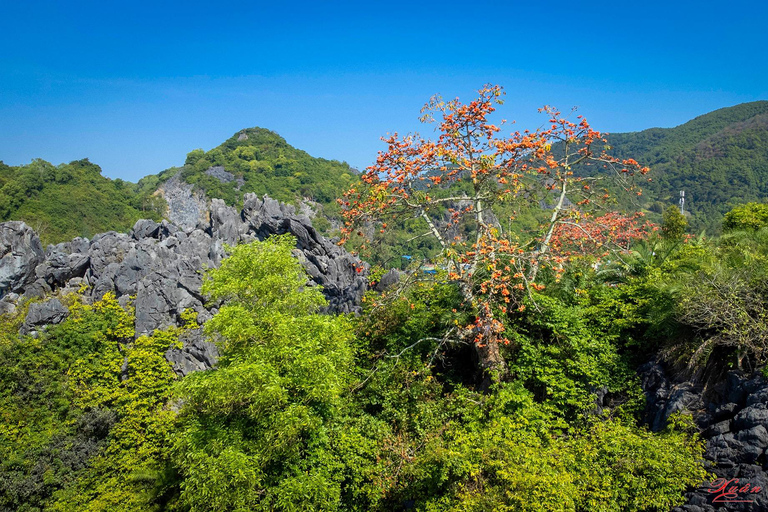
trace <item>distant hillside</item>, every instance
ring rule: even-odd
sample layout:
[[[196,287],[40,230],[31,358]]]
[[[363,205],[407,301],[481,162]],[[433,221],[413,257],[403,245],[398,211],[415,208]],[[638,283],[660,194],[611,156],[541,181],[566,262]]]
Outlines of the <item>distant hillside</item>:
[[[53,243],[79,236],[89,237],[95,234],[111,230],[125,231],[141,218],[159,219],[163,209],[162,200],[147,193],[139,193],[136,185],[119,179],[114,180],[101,176],[101,168],[85,159],[55,166],[41,159],[37,159],[28,165],[13,167],[0,162],[0,221],[23,220],[37,231],[44,243]]]
[[[686,208],[690,213],[690,223],[695,230],[706,228],[710,233],[718,230],[724,214],[737,204],[752,201],[768,201],[768,101],[759,101],[721,109],[698,117],[678,127],[666,129],[654,128],[639,132],[610,134],[608,138],[612,154],[622,158],[633,158],[652,169],[652,181],[644,186],[646,207],[659,213],[666,205],[677,204],[680,189],[686,192]]]

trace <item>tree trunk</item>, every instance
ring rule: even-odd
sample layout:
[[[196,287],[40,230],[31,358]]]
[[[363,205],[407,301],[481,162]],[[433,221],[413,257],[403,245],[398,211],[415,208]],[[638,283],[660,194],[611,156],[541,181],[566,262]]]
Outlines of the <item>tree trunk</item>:
[[[507,366],[505,361],[500,352],[499,340],[491,339],[482,344],[474,343],[476,355],[478,359],[478,365],[482,373],[482,382],[480,386],[480,390],[487,390],[492,383],[498,382],[507,374]]]
[[[460,289],[466,302],[474,305],[478,312],[478,321],[474,328],[466,330],[463,336],[466,341],[473,344],[475,351],[476,362],[481,374],[482,382],[480,386],[480,390],[487,390],[492,383],[501,381],[507,374],[507,365],[500,351],[500,345],[498,333],[493,330],[493,317],[489,307],[485,305],[477,305],[470,281],[465,281],[460,285]]]

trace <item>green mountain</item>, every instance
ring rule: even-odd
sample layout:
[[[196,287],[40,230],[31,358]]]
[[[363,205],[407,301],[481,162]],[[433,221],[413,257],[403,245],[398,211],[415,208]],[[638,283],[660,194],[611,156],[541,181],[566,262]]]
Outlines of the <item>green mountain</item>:
[[[298,199],[304,198],[326,206],[335,205],[335,201],[356,178],[356,172],[345,162],[315,158],[303,151],[293,147],[275,132],[257,127],[240,131],[219,146],[206,152],[199,148],[188,154],[181,174],[184,181],[203,189],[209,198],[220,198],[233,205],[241,201],[244,192],[253,192],[259,195],[267,194],[271,197],[286,202],[294,202]]]
[[[137,185],[118,179],[113,180],[102,176],[100,167],[85,159],[55,166],[41,159],[37,159],[27,165],[12,167],[0,162],[0,221],[22,220],[38,231],[44,243],[53,243],[71,239],[77,236],[89,237],[95,234],[111,230],[125,231],[141,218],[159,219],[163,210],[162,199],[152,196],[150,192],[139,192]]]
[[[652,181],[644,185],[646,208],[659,213],[667,206],[678,203],[680,190],[684,190],[686,199],[685,208],[690,215],[690,223],[695,230],[706,229],[709,233],[718,230],[724,214],[737,204],[753,201],[759,202],[768,200],[768,101],[758,101],[721,109],[705,114],[674,128],[653,128],[639,132],[611,134],[607,136],[613,154],[621,158],[633,158],[642,164],[650,166]]]

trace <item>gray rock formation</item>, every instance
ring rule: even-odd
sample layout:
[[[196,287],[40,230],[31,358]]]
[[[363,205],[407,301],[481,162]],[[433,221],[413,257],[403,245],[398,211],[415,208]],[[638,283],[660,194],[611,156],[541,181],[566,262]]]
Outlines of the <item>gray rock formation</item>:
[[[69,314],[69,310],[57,298],[53,298],[44,302],[34,303],[30,305],[28,312],[20,331],[21,334],[28,334],[35,335],[37,331],[45,326],[62,322]]]
[[[46,251],[45,260],[36,267],[35,274],[38,279],[42,279],[50,286],[62,286],[75,277],[83,277],[88,269],[90,262],[89,256],[87,250],[83,252],[72,251],[72,245],[67,243],[54,246],[50,246],[48,251]]]
[[[344,313],[358,311],[360,302],[367,287],[367,268],[356,258],[318,233],[307,217],[295,215],[295,207],[281,203],[268,197],[260,199],[254,194],[246,194],[241,217],[248,226],[247,234],[252,234],[261,241],[271,235],[289,233],[297,237],[297,247],[303,254],[304,258],[302,262],[314,283],[322,285],[331,311]]]
[[[167,217],[171,223],[176,225],[185,230],[201,227],[207,225],[207,202],[204,193],[199,190],[195,190],[193,186],[187,183],[177,174],[164,183],[159,187],[158,191],[164,198],[168,205]]]
[[[398,284],[401,278],[402,272],[396,269],[390,269],[387,273],[383,275],[379,281],[374,285],[374,290],[378,292],[383,292],[395,285]]]
[[[226,206],[223,201],[213,199],[210,211],[201,216],[198,210],[191,211],[183,226],[164,221],[138,220],[129,234],[112,232],[95,235],[91,241],[82,238],[51,246],[44,253],[37,237],[29,227],[19,222],[0,223],[0,243],[5,244],[4,256],[0,263],[2,292],[10,297],[0,301],[0,311],[14,311],[17,295],[42,296],[53,291],[76,291],[87,284],[86,300],[96,300],[111,291],[123,305],[134,296],[136,336],[147,334],[157,329],[180,324],[182,314],[187,308],[196,311],[202,323],[212,316],[200,291],[205,268],[217,267],[225,256],[225,245],[264,239],[272,235],[290,233],[298,239],[296,253],[310,276],[309,285],[322,285],[329,304],[327,311],[337,313],[357,312],[367,285],[367,268],[355,257],[317,233],[306,216],[296,214],[295,208],[266,197],[262,199],[247,193],[242,212]],[[214,345],[205,341],[198,333],[185,341],[182,349],[171,351],[166,355],[180,375],[211,366],[218,356]],[[41,325],[60,322],[67,315],[57,298],[32,307],[24,325],[27,332],[37,331]],[[199,219],[203,217],[210,219],[204,224]]]
[[[304,216],[310,219],[314,219],[317,215],[317,211],[318,211],[323,207],[319,203],[310,200],[305,197],[298,205],[298,214]]]
[[[674,382],[668,378],[662,366],[653,360],[639,369],[647,400],[646,419],[653,430],[657,431],[663,428],[672,413],[685,410],[692,414],[706,442],[705,457],[707,468],[721,480],[713,487],[712,482],[705,482],[702,487],[687,494],[687,503],[672,512],[759,511],[768,510],[768,398],[768,381],[759,374],[747,377],[733,371],[728,373],[727,380],[705,394],[691,382]],[[751,488],[762,487],[762,491],[752,494],[745,493],[732,498],[728,503],[715,503],[714,498],[722,493],[712,492],[724,482],[731,482],[728,487],[737,484],[740,489],[749,484]]]
[[[157,238],[160,232],[161,224],[149,219],[141,219],[135,224],[131,233],[135,240],[140,240],[144,238]]]
[[[37,234],[28,226],[24,223],[19,221],[0,223],[0,297],[9,292],[22,292],[25,287],[36,279],[35,269],[46,257]]]
[[[187,332],[181,338],[182,348],[172,348],[167,351],[165,355],[167,360],[173,365],[173,370],[180,376],[185,376],[192,372],[205,370],[214,366],[218,360],[219,355],[216,345],[205,340],[202,334],[202,328]]]
[[[229,245],[235,245],[248,231],[248,225],[245,224],[240,213],[233,208],[227,206],[222,199],[212,199],[210,209],[212,236]]]
[[[0,314],[14,314],[17,310],[17,302],[20,296],[15,293],[11,292],[4,295],[0,301]]]
[[[235,175],[225,170],[224,166],[215,166],[208,168],[204,173],[217,179],[222,183],[228,183],[236,180]]]

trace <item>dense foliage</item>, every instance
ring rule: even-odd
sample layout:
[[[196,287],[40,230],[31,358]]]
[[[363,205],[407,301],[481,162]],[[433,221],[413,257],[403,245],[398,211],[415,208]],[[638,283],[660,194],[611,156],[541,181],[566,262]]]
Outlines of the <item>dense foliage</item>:
[[[626,348],[651,336],[645,298],[653,286],[643,277],[630,277],[632,284],[609,285],[590,267],[573,267],[559,283],[532,297],[528,308],[504,317],[515,340],[503,350],[511,371],[508,379],[483,392],[477,388],[478,377],[467,345],[454,336],[456,326],[474,316],[455,285],[439,275],[403,283],[399,293],[368,293],[363,316],[349,318],[317,314],[325,302],[317,287],[306,287],[306,273],[291,253],[295,240],[285,236],[235,247],[219,269],[210,271],[203,289],[219,310],[204,330],[219,346],[222,357],[217,369],[177,379],[163,353],[177,344],[183,329],[175,328],[134,339],[132,309],[123,309],[111,295],[89,306],[73,296],[65,298],[71,317],[35,338],[16,336],[24,311],[2,320],[0,413],[3,421],[0,509],[5,510],[399,510],[557,510],[584,511],[663,510],[681,502],[683,491],[703,480],[702,446],[684,416],[674,419],[665,431],[653,434],[638,424],[643,402]],[[193,315],[186,315],[188,328],[197,326]]]
[[[112,180],[102,176],[100,167],[85,159],[55,166],[43,160],[37,159],[28,165],[13,167],[7,166],[0,162],[0,221],[22,220],[35,229],[44,243],[54,243],[70,240],[77,236],[89,237],[109,230],[126,231],[140,218],[160,219],[165,206],[162,199],[151,195],[150,191],[139,193],[136,185],[119,179]]]
[[[724,215],[723,230],[727,232],[748,230],[755,231],[768,226],[768,204],[754,203],[748,203],[738,206]]]
[[[664,210],[662,218],[662,232],[665,239],[672,240],[679,240],[684,236],[687,228],[687,220],[677,206],[671,205]]]
[[[726,362],[729,368],[753,370],[765,364],[768,344],[768,227],[758,231],[734,232],[724,235],[718,241],[693,243],[674,254],[661,267],[661,288],[676,304],[674,311],[681,324],[693,330],[695,336],[683,343],[677,344],[668,351],[687,363],[689,369],[703,370],[708,362],[716,368]]]
[[[181,435],[174,445],[174,457],[181,476],[181,502],[192,510],[269,510],[332,509],[339,502],[341,466],[332,449],[337,433],[332,422],[341,406],[340,399],[348,385],[352,360],[351,333],[344,318],[320,315],[315,312],[325,302],[318,288],[303,288],[307,278],[302,268],[290,255],[296,241],[289,237],[277,237],[267,244],[236,247],[219,269],[213,271],[204,289],[213,300],[228,299],[213,319],[206,324],[206,329],[219,338],[224,355],[216,371],[195,374],[183,381],[180,390],[183,407],[181,413]]]
[[[134,341],[132,309],[124,310],[110,293],[92,305],[81,304],[75,296],[67,297],[71,317],[63,324],[51,328],[39,338],[5,339],[0,350],[2,361],[0,412],[2,416],[2,455],[0,505],[1,510],[148,510],[154,494],[154,488],[175,414],[167,406],[175,377],[164,357],[165,351],[177,343],[179,330],[158,331],[151,337],[142,336]],[[9,318],[5,327],[18,325],[19,318]]]

